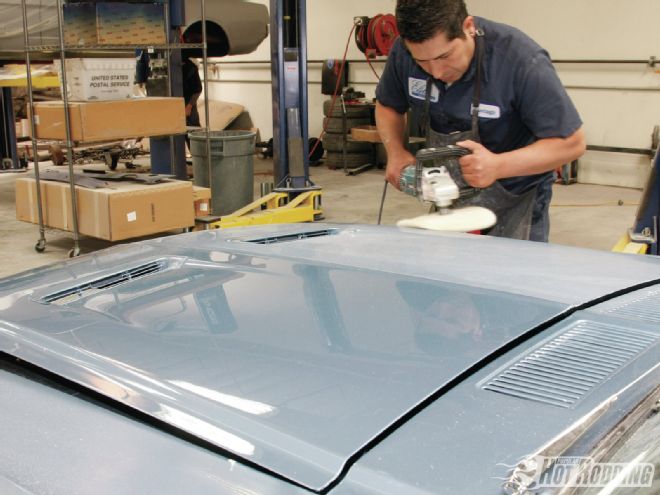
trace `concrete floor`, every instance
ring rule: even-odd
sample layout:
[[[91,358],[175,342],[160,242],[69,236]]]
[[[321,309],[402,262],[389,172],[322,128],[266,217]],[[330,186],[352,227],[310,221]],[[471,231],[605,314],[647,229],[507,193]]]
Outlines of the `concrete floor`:
[[[553,201],[551,207],[551,225],[550,242],[608,251],[632,224],[641,194],[641,190],[580,184],[567,185],[555,185]],[[33,249],[39,237],[38,225],[16,221],[15,216],[14,183],[17,177],[24,177],[25,173],[0,173],[0,250],[2,257],[0,268],[0,278],[49,263],[65,259],[73,244],[71,233],[49,229],[46,232],[47,246],[45,252],[39,254]],[[310,168],[311,179],[323,188],[323,208],[326,222],[376,224],[384,182],[382,170],[374,169],[355,176],[347,176],[340,170],[330,170],[323,165]],[[382,223],[388,225],[393,224],[399,219],[426,213],[429,207],[389,187],[383,211]],[[259,182],[272,182],[272,161],[255,158],[255,193],[259,192]],[[83,237],[80,246],[83,254],[110,246],[109,242]]]

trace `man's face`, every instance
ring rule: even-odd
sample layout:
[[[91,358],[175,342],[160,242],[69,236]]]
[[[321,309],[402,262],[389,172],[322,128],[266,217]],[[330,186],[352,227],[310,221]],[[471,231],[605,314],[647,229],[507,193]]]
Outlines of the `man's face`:
[[[426,41],[416,43],[405,40],[405,44],[411,55],[422,69],[433,77],[446,83],[452,83],[460,80],[468,69],[472,60],[475,49],[474,37],[475,27],[473,18],[468,15],[463,24],[464,38],[459,37],[449,41],[444,32],[439,32],[432,38]]]

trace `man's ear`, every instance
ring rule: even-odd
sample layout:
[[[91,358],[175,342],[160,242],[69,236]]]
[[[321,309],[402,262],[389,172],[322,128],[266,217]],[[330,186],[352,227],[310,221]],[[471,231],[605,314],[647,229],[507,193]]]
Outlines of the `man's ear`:
[[[476,27],[473,16],[467,16],[463,22],[462,28],[466,36],[470,36],[471,37],[475,36],[476,31]]]

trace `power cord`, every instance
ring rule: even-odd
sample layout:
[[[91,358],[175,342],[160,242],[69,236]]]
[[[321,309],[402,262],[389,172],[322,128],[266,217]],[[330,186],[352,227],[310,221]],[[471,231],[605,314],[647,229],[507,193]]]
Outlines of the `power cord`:
[[[386,179],[384,182],[384,186],[379,209],[378,220],[377,225],[381,225],[382,215],[384,207],[384,203],[386,195],[388,185],[388,181]]]

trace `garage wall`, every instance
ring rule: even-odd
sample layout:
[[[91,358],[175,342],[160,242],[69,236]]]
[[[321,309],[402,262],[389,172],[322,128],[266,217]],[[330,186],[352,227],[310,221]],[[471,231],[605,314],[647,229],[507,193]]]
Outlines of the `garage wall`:
[[[554,60],[596,59],[647,60],[654,55],[660,60],[660,30],[657,25],[660,14],[660,2],[656,0],[605,0],[576,2],[568,0],[467,0],[471,13],[517,26],[531,36],[549,51]],[[654,69],[645,64],[555,64],[558,72],[583,119],[588,144],[593,145],[640,148],[650,148],[653,127],[660,124],[660,72],[660,62]],[[580,181],[601,184],[643,187],[650,167],[650,159],[639,155],[597,152],[588,152],[580,162]]]
[[[230,63],[237,61],[263,61],[270,60],[270,38],[267,38],[254,53],[243,56],[227,57],[216,60],[223,63],[211,69],[209,79],[221,82],[210,82],[210,90],[211,98],[240,103],[248,108],[255,124],[260,130],[263,138],[272,137],[272,121],[270,76],[270,62],[247,65]],[[320,60],[328,58],[341,58],[355,16],[371,16],[381,13],[394,13],[395,0],[360,0],[359,2],[342,0],[331,1],[325,0],[307,0],[308,18],[308,60]],[[321,95],[321,64],[310,64],[308,68],[309,96],[310,136],[318,136],[322,128],[322,103],[326,96]],[[373,97],[377,80],[366,64],[353,64],[349,72],[349,76],[355,88],[366,93],[366,97]],[[351,38],[347,59],[364,59],[364,55],[357,48]],[[373,63],[376,70],[380,73],[385,59]],[[269,6],[269,0],[253,0],[259,3]]]
[[[660,29],[656,26],[660,15],[660,0],[607,0],[575,2],[566,0],[466,0],[471,13],[517,26],[547,48],[553,59],[635,59],[646,60],[653,56],[660,58]],[[644,64],[556,64],[557,70],[584,120],[588,143],[593,145],[644,148],[650,147],[653,126],[660,124],[660,72],[660,62],[655,70]],[[209,83],[212,98],[241,103],[247,107],[265,139],[272,135],[270,63],[243,65],[226,63],[234,61],[267,61],[270,57],[270,42],[267,38],[255,53],[245,56],[218,59],[224,63],[210,70],[210,79],[222,81]],[[394,12],[395,0],[363,0],[359,2],[343,0],[307,0],[308,16],[308,56],[310,60],[341,57],[354,16]],[[588,152],[580,162],[580,180],[586,182],[638,187],[643,187],[650,163],[648,158],[627,154]],[[318,135],[321,129],[323,97],[320,93],[320,64],[309,64],[310,135]],[[367,64],[352,64],[349,74],[353,86],[373,98],[376,79]],[[348,59],[364,59],[351,39],[348,54]],[[383,62],[373,64],[378,72],[382,71]],[[268,6],[268,0],[257,0]]]

